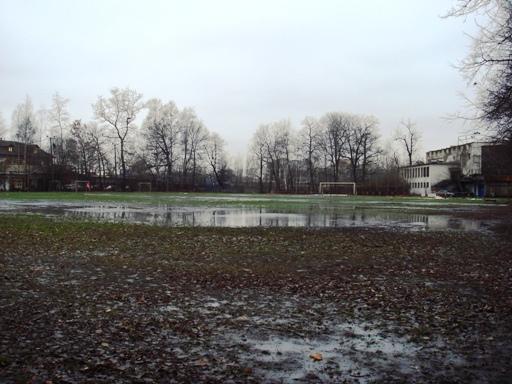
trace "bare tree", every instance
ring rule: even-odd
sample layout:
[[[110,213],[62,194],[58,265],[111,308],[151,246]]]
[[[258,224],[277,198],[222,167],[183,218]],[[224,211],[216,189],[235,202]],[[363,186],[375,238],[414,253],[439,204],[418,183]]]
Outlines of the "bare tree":
[[[275,183],[275,187],[276,191],[283,191],[283,166],[287,166],[287,164],[282,164],[289,161],[289,150],[290,122],[287,120],[281,120],[268,125],[264,125],[260,127],[260,131],[265,149],[265,156],[270,174],[269,182],[272,184],[272,179]],[[285,187],[286,189],[286,181],[284,181]]]
[[[35,117],[34,115],[32,102],[29,96],[26,96],[25,102],[18,105],[15,109],[12,116],[12,126],[16,129],[15,138],[23,144],[23,164],[25,179],[25,188],[30,190],[29,165],[28,156],[30,155],[28,152],[28,145],[33,143],[36,133]]]
[[[39,146],[42,147],[43,140],[43,136],[47,136],[49,132],[48,131],[49,114],[49,110],[43,107],[42,107],[35,113],[36,117],[38,129],[39,136],[38,138]]]
[[[409,166],[413,166],[413,158],[416,154],[417,148],[421,139],[421,132],[416,128],[416,124],[409,119],[407,121],[403,121],[399,124],[402,126],[398,128],[395,133],[395,140],[400,143],[402,147],[406,152],[408,159]]]
[[[375,117],[371,116],[366,116],[362,118],[362,148],[363,156],[362,154],[361,173],[362,181],[366,181],[369,167],[374,164],[378,157],[382,152],[382,150],[378,144],[379,138],[377,131],[378,121]]]
[[[315,165],[318,160],[319,152],[319,143],[321,135],[319,122],[314,117],[306,117],[302,123],[302,128],[299,133],[298,143],[300,155],[306,162],[309,181],[309,186],[310,192],[314,190],[316,184],[315,181]]]
[[[479,32],[476,36],[472,36],[472,49],[466,58],[462,62],[460,68],[469,83],[477,89],[477,99],[470,102],[477,112],[477,120],[482,121],[491,134],[498,141],[512,143],[512,104],[511,100],[512,90],[512,3],[508,0],[459,0],[445,17],[466,17],[471,14],[485,16],[484,22],[478,23]]]
[[[4,119],[1,112],[0,113],[0,138],[3,139],[4,139],[7,134],[7,127]]]
[[[16,131],[15,130],[15,135],[16,139],[24,144],[33,144],[35,137],[37,128],[36,127],[36,120],[33,109],[33,105],[31,100],[29,96],[26,96],[25,102],[18,104],[13,113],[12,118],[12,125]]]
[[[192,108],[184,108],[180,115],[180,141],[182,161],[182,182],[183,186],[187,182],[189,173],[191,174],[191,183],[194,188],[195,186],[198,163],[200,159],[202,146],[207,138],[207,131]]]
[[[358,171],[363,155],[364,126],[357,115],[345,115],[346,124],[345,143],[346,150],[343,151],[343,157],[349,160],[352,180],[354,182],[358,182]]]
[[[346,144],[348,132],[351,123],[351,119],[350,115],[336,112],[326,114],[321,120],[322,132],[320,143],[320,148],[328,160],[332,168],[333,176],[333,181],[338,181],[340,173],[340,169],[341,161],[345,155]]]
[[[88,133],[88,128],[86,124],[82,124],[80,120],[76,120],[72,123],[71,132],[71,137],[75,140],[78,154],[78,162],[77,166],[78,170],[78,173],[88,176],[90,175],[90,163],[93,161],[94,149],[93,145],[90,139],[90,135]]]
[[[69,104],[69,99],[63,98],[57,91],[52,98],[52,105],[49,111],[49,115],[52,125],[51,127],[53,131],[51,134],[59,136],[61,141],[65,140],[64,139],[66,129],[68,129],[70,117],[67,108],[68,102]]]
[[[166,191],[168,191],[172,181],[172,175],[174,166],[177,159],[177,149],[180,130],[179,111],[175,104],[171,102],[164,104],[158,99],[153,99],[146,104],[149,109],[148,115],[146,117],[143,125],[145,129],[146,142],[149,150],[155,157],[156,162],[160,162],[156,159],[161,159],[165,168],[166,176]]]
[[[109,163],[106,148],[106,138],[102,131],[101,131],[96,123],[92,122],[87,125],[88,129],[87,130],[88,139],[90,147],[93,152],[93,160],[97,165],[97,173],[100,177],[100,181],[102,186],[103,186],[105,175],[106,177],[107,168]]]
[[[264,184],[264,172],[266,160],[266,155],[265,134],[266,126],[260,126],[256,131],[252,137],[250,147],[251,159],[257,167],[257,175],[259,187],[259,192],[262,193],[264,192],[263,182]]]
[[[64,146],[66,137],[69,132],[68,131],[70,124],[70,117],[67,108],[69,101],[69,99],[61,97],[57,91],[52,98],[52,104],[49,111],[50,129],[51,129],[50,136],[54,137],[54,142],[56,145],[56,159],[58,164],[63,165],[67,162],[65,156],[67,152]]]
[[[142,95],[131,89],[127,88],[124,89],[114,88],[110,91],[110,98],[99,97],[97,102],[93,106],[96,118],[101,122],[107,124],[113,132],[119,143],[119,151],[122,174],[123,190],[126,184],[126,175],[127,171],[126,158],[126,146],[129,135],[135,128],[135,120],[138,113],[145,107],[141,101]]]
[[[200,120],[198,123],[191,126],[190,135],[190,144],[192,163],[192,185],[196,188],[196,179],[198,171],[198,165],[202,158],[203,152],[203,143],[207,140],[208,136],[208,131]]]
[[[211,168],[216,181],[220,188],[224,188],[224,184],[226,175],[227,165],[225,151],[225,143],[223,139],[216,133],[211,133],[208,137],[204,144],[204,150],[206,157],[208,163]]]

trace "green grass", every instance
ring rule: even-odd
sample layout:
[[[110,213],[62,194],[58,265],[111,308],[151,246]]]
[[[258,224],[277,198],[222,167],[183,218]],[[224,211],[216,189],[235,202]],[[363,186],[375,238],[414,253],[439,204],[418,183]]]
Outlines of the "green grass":
[[[294,195],[264,194],[195,193],[166,193],[162,192],[146,193],[115,193],[97,192],[93,193],[67,192],[6,192],[0,194],[0,200],[35,201],[96,202],[135,203],[139,204],[158,205],[163,204],[177,206],[211,206],[232,207],[253,206],[269,208],[290,209],[298,209],[310,206],[332,207],[348,205],[399,205],[403,204],[411,206],[429,204],[436,206],[476,204],[484,204],[507,203],[507,199],[498,199],[494,201],[487,201],[483,199],[474,199],[454,198],[439,200],[428,198],[409,196],[394,197],[390,196],[344,196]]]

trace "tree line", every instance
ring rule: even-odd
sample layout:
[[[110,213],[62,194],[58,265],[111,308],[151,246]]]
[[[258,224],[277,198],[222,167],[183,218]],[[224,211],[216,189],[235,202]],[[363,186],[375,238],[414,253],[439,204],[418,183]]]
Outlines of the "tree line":
[[[381,141],[377,117],[339,112],[331,112],[319,117],[306,117],[298,128],[293,127],[289,120],[282,120],[260,125],[252,135],[247,152],[237,161],[227,152],[225,140],[216,132],[209,131],[191,107],[180,108],[172,101],[165,102],[159,99],[144,101],[141,94],[130,88],[113,88],[108,96],[98,98],[92,107],[95,119],[87,122],[71,118],[68,108],[69,101],[57,93],[52,97],[51,109],[35,111],[29,96],[13,110],[11,126],[15,139],[24,143],[38,143],[53,155],[52,173],[53,188],[58,189],[71,179],[94,180],[100,188],[113,183],[120,189],[135,188],[134,180],[151,182],[155,189],[168,191],[177,190],[227,190],[294,193],[299,192],[315,192],[320,181],[352,181],[362,185],[386,181],[387,185],[400,185],[397,169],[401,165],[398,147],[386,148]],[[417,146],[421,135],[412,122],[406,121],[394,134],[393,141],[406,152],[406,164],[412,164],[417,157]]]

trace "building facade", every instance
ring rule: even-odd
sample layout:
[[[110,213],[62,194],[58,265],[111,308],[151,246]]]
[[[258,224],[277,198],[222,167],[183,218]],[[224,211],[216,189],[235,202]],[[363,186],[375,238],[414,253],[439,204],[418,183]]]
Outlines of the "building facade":
[[[437,187],[450,180],[454,169],[457,168],[457,164],[452,163],[448,164],[423,164],[400,168],[400,176],[406,181],[409,186],[409,193],[416,195],[427,196],[435,192]]]
[[[20,142],[0,140],[0,191],[46,190],[48,188],[49,176],[52,164],[52,155],[42,150],[36,144],[25,144]]]
[[[423,196],[444,190],[481,197],[488,196],[512,196],[512,146],[503,144],[498,145],[484,142],[473,142],[426,152],[426,164],[400,168],[400,175],[409,185],[410,193]]]
[[[503,145],[488,145],[482,147],[482,174],[485,184],[485,191],[487,196],[494,197],[512,197],[512,143]]]
[[[426,161],[428,164],[433,163],[455,163],[459,164],[460,170],[463,176],[481,175],[482,171],[482,147],[489,146],[489,143],[481,142],[473,142],[464,144],[426,152]]]

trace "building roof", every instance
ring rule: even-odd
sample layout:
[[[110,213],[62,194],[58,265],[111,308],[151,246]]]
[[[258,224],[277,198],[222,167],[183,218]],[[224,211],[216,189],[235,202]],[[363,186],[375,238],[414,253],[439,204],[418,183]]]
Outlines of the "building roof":
[[[445,151],[450,150],[461,147],[467,146],[471,146],[475,144],[488,145],[492,145],[492,143],[491,142],[477,141],[473,141],[475,142],[470,142],[458,145],[453,145],[451,146],[438,149],[434,149],[429,151],[427,151],[427,154],[432,152]]]
[[[401,166],[400,169],[411,168],[419,167],[432,166],[457,166],[461,165],[457,162],[428,162],[430,163],[416,164],[404,166]]]
[[[8,140],[0,140],[0,157],[12,157],[17,156],[21,153],[22,155],[25,149],[25,144],[21,142],[14,141]],[[41,149],[38,145],[34,144],[27,144],[27,148],[33,149],[37,149],[37,155],[40,156],[52,157],[52,155]],[[13,148],[13,150],[9,152],[9,148]]]

